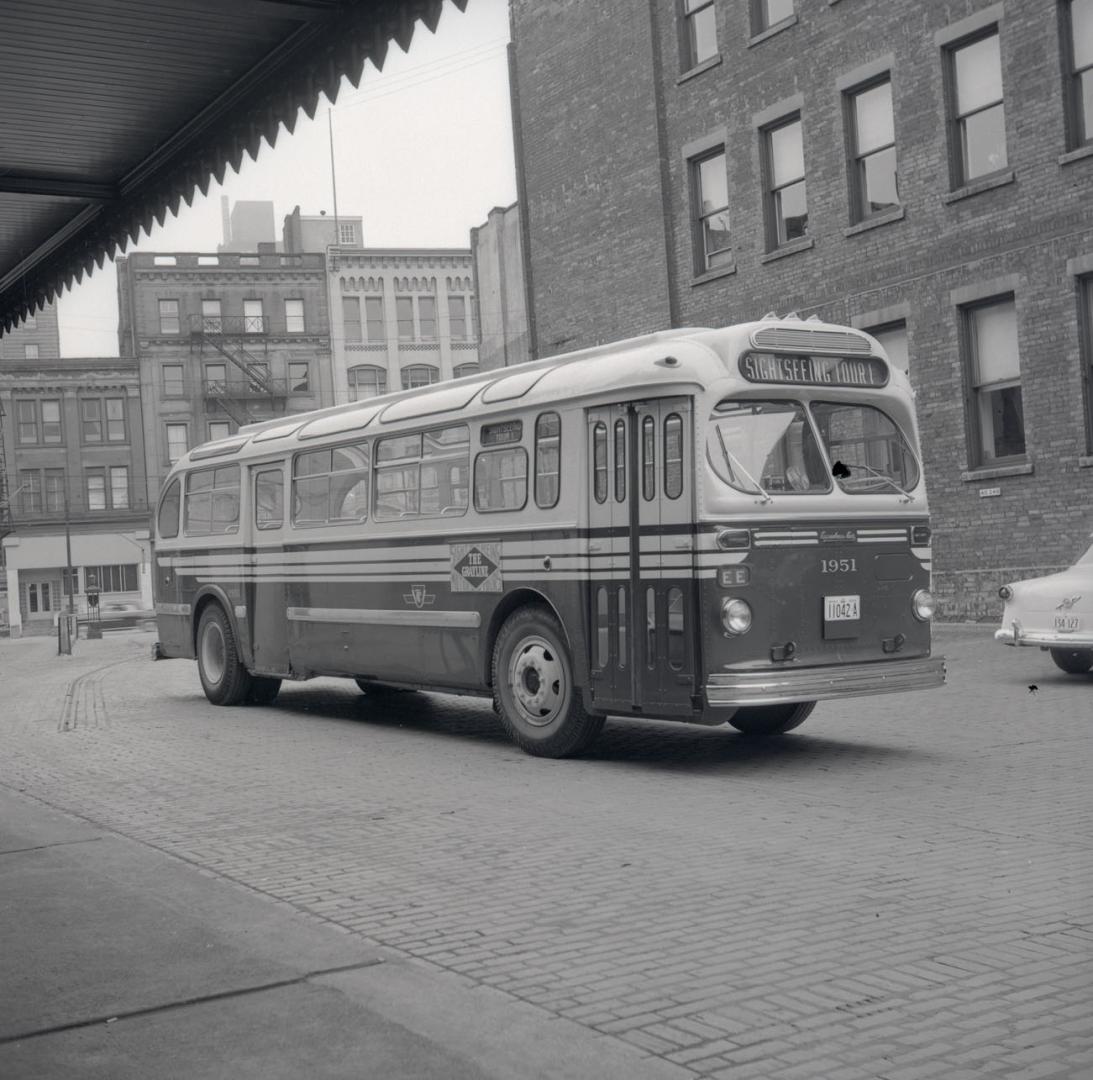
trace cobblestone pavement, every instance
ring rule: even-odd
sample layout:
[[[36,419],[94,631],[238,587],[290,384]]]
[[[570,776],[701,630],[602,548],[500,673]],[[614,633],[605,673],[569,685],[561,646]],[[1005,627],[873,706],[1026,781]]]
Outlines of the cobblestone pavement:
[[[823,704],[798,732],[758,747],[722,729],[612,721],[592,755],[576,761],[533,760],[506,742],[486,701],[424,695],[369,701],[351,684],[328,680],[288,685],[274,707],[214,708],[204,700],[192,662],[151,663],[150,634],[130,633],[79,644],[76,657],[57,659],[48,640],[0,642],[0,783],[127,835],[379,944],[479,981],[709,1077],[826,1080],[1000,1077],[1028,1079],[1093,1075],[1092,1021],[1093,679],[1063,676],[1040,651],[1004,649],[984,627],[942,627],[936,641],[949,660],[950,683],[944,690]]]

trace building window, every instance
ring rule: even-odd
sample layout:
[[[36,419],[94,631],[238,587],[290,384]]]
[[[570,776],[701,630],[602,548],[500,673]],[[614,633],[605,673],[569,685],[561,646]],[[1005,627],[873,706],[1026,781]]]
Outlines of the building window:
[[[397,297],[396,302],[396,310],[399,341],[414,341],[413,301],[411,297]]]
[[[18,442],[28,444],[38,443],[39,432],[38,415],[38,402],[23,400],[16,403]]]
[[[162,299],[158,301],[159,319],[159,332],[163,335],[176,335],[180,333],[179,301],[174,299]]]
[[[309,363],[305,361],[288,361],[289,391],[295,393],[310,393],[309,380]]]
[[[205,333],[218,334],[222,333],[223,328],[221,304],[220,299],[203,299],[201,303],[202,328]]]
[[[284,303],[285,313],[285,325],[287,333],[301,333],[305,332],[304,309],[304,303],[302,299],[286,299]]]
[[[36,444],[57,445],[63,441],[60,401],[56,400],[23,400],[16,402],[16,409],[18,440],[21,444]]]
[[[114,564],[112,565],[90,566],[84,567],[84,575],[87,586],[96,585],[102,593],[135,592],[139,587],[139,564]]]
[[[467,363],[454,366],[453,371],[453,378],[460,378],[478,373],[480,369],[477,363]]]
[[[208,435],[209,441],[215,441],[228,438],[231,434],[231,425],[229,421],[208,421]]]
[[[1078,284],[1079,315],[1080,319],[1079,335],[1084,361],[1084,369],[1086,396],[1087,449],[1093,449],[1093,275],[1079,279]]]
[[[168,423],[166,427],[168,461],[173,464],[182,458],[188,450],[188,428],[186,423]]]
[[[1015,300],[1010,296],[965,308],[963,312],[966,336],[971,425],[977,437],[973,445],[973,463],[981,465],[1025,454],[1025,441]]]
[[[99,443],[103,441],[102,409],[102,403],[100,399],[81,399],[80,404],[82,438],[85,443]]]
[[[88,469],[85,474],[86,494],[86,506],[89,511],[102,511],[107,509],[106,488],[106,478],[104,469]]]
[[[367,326],[367,341],[372,342],[383,342],[385,338],[383,302],[382,297],[365,297],[365,310]]]
[[[899,205],[891,80],[886,76],[884,80],[851,92],[848,96],[849,131],[851,146],[851,187],[853,203],[852,221],[861,221]]]
[[[110,475],[110,501],[112,509],[120,510],[129,508],[129,475],[128,466],[112,466],[109,471]]]
[[[695,232],[696,272],[700,274],[724,265],[731,265],[733,261],[730,233],[725,150],[721,149],[712,155],[692,162],[693,203],[695,210]]]
[[[24,359],[29,360],[37,360],[39,357],[39,348],[38,344],[28,344],[24,346]]]
[[[421,339],[431,341],[437,339],[436,300],[433,296],[421,296],[419,300],[419,322]]]
[[[163,377],[163,396],[168,397],[183,397],[185,392],[184,381],[184,366],[173,364],[163,365],[162,371]]]
[[[950,49],[948,69],[951,86],[950,90],[953,161],[952,168],[954,187],[960,187],[978,178],[998,172],[1007,166],[1007,157],[999,35],[996,27],[987,33]]]
[[[684,43],[683,48],[683,69],[692,68],[717,55],[718,49],[717,42],[716,11],[714,0],[683,0]]]
[[[1093,0],[1070,0],[1064,4],[1064,39],[1067,54],[1068,112],[1068,146],[1073,149],[1093,142]]]
[[[404,388],[414,388],[429,385],[439,381],[439,370],[431,365],[413,365],[402,369],[402,381]]]
[[[355,296],[342,296],[342,310],[345,342],[358,342],[362,341],[361,328],[361,311],[360,298]]]
[[[360,365],[348,370],[350,394],[351,400],[361,400],[377,396],[386,393],[387,387],[387,373],[383,368],[367,365]]]
[[[24,470],[19,473],[20,485],[19,490],[20,494],[22,511],[29,514],[42,512],[42,506],[41,473],[37,470]]]
[[[263,310],[263,301],[259,299],[245,299],[243,303],[244,327],[244,334],[260,334],[265,332],[265,326]]]
[[[906,323],[900,319],[865,331],[875,337],[884,349],[889,359],[891,366],[900,370],[905,374],[909,374],[909,364],[908,337]]]
[[[41,405],[42,431],[42,443],[47,444],[60,444],[63,440],[61,413],[61,403],[57,400],[42,400]]]
[[[356,241],[355,223],[339,223],[339,236],[338,240],[339,244],[348,245],[355,245]]]
[[[45,511],[53,513],[62,513],[65,508],[65,474],[63,469],[45,469],[44,503]]]
[[[127,440],[125,418],[125,398],[107,398],[106,405],[107,442],[123,442]]]
[[[768,245],[772,249],[806,236],[808,222],[802,127],[800,117],[794,116],[764,131],[769,182],[768,200]]]
[[[794,16],[794,0],[752,0],[753,33],[758,34]]]
[[[448,300],[450,337],[452,341],[464,341],[468,338],[467,327],[466,299],[462,296],[453,296],[449,295]]]

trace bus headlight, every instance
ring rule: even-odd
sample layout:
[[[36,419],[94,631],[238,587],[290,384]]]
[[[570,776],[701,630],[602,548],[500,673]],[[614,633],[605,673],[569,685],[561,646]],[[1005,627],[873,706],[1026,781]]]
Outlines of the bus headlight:
[[[721,605],[721,621],[726,631],[731,634],[738,635],[746,633],[750,629],[752,622],[752,610],[747,602],[738,598],[724,598]]]
[[[915,618],[921,621],[927,621],[932,617],[935,611],[935,602],[931,593],[925,589],[919,589],[912,595],[912,611]]]
[[[1013,595],[1012,589],[1008,585],[1004,585],[999,588],[998,596],[1005,601],[1007,601],[1011,599]]]

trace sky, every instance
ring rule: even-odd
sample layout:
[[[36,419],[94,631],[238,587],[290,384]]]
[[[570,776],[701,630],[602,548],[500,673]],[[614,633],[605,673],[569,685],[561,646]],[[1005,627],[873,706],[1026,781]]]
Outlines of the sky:
[[[222,241],[221,200],[273,200],[278,239],[283,218],[298,204],[305,215],[333,211],[328,112],[332,112],[338,215],[363,217],[365,246],[468,247],[470,228],[484,224],[489,209],[515,202],[516,194],[506,48],[509,38],[507,0],[469,0],[465,14],[446,2],[435,35],[419,23],[407,54],[391,44],[381,72],[368,62],[357,90],[344,78],[333,109],[323,97],[312,121],[301,111],[293,134],[282,128],[274,148],[264,142],[255,162],[245,156],[238,174],[228,173],[221,186],[212,181],[207,197],[196,193],[193,204],[140,238],[127,252],[214,252]],[[109,261],[60,298],[58,306],[61,356],[114,356],[118,354],[116,269]]]

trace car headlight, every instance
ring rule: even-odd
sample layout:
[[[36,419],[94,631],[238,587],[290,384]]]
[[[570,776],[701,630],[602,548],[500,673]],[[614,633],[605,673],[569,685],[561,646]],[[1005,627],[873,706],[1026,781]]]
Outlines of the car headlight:
[[[750,629],[752,622],[752,611],[749,604],[745,600],[727,597],[722,600],[721,609],[721,621],[726,631],[731,634],[738,635],[746,633]]]
[[[913,616],[920,621],[927,621],[932,617],[935,611],[935,602],[931,593],[925,589],[919,589],[913,594],[911,603]]]

